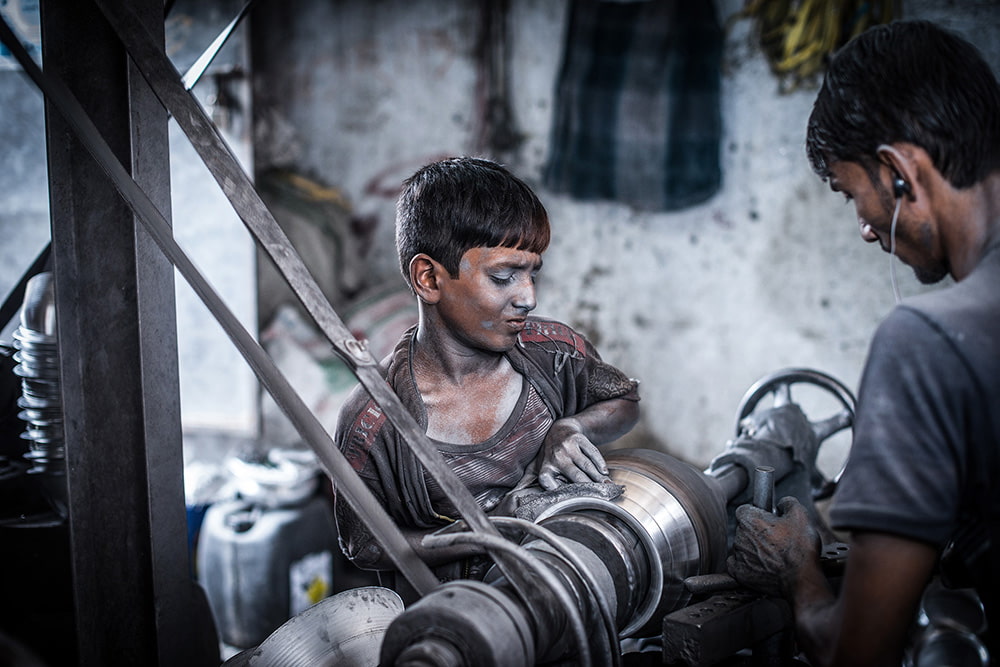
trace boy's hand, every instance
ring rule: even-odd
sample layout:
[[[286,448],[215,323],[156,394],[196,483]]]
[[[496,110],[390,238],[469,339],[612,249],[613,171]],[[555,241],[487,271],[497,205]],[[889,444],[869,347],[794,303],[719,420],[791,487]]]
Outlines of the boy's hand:
[[[554,422],[545,438],[542,459],[538,474],[538,484],[546,490],[552,490],[567,482],[601,482],[610,481],[606,464],[599,450],[583,432],[579,423],[574,418],[564,418]]]
[[[735,514],[737,525],[732,550],[727,562],[729,573],[741,584],[775,597],[789,597],[800,571],[812,563],[819,563],[820,538],[811,524],[805,508],[792,496],[780,499],[775,514],[748,504],[738,507]]]

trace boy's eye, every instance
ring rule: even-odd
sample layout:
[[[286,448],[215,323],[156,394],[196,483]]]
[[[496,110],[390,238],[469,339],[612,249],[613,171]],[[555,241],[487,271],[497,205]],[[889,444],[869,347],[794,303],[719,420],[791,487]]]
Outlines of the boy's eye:
[[[500,286],[509,286],[521,280],[528,279],[533,284],[535,283],[540,269],[514,269],[488,273],[489,277],[492,282]]]

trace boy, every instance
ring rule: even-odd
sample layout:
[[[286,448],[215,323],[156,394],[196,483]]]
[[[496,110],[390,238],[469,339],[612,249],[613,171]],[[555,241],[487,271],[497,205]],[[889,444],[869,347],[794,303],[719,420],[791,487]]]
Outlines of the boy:
[[[607,468],[597,447],[622,436],[638,421],[638,383],[603,362],[591,344],[565,324],[528,317],[535,306],[535,280],[551,235],[546,210],[528,186],[495,162],[475,158],[453,158],[424,166],[406,181],[397,205],[396,238],[402,273],[418,301],[418,324],[403,335],[392,354],[382,364],[388,383],[487,513],[511,515],[516,508],[516,495],[509,492],[537,484],[549,491],[564,482],[607,482]],[[362,388],[358,386],[341,409],[335,440],[354,468],[379,499],[417,552],[442,580],[483,576],[486,568],[470,546],[427,549],[420,544],[422,537],[461,517]],[[385,570],[393,567],[373,537],[345,503],[336,504],[341,544],[348,557],[362,569]],[[473,573],[468,567],[474,562],[483,567]]]

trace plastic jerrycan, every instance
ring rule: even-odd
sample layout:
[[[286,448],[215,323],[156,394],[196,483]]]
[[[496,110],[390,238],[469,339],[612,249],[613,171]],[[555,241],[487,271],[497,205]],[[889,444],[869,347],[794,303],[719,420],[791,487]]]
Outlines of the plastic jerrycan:
[[[198,577],[206,592],[223,644],[241,648],[256,646],[283,623],[331,594],[337,534],[330,501],[320,490],[320,472],[313,455],[292,450],[273,450],[264,463],[252,463],[234,457],[226,461],[235,478],[238,498],[213,504],[206,510],[197,549]]]

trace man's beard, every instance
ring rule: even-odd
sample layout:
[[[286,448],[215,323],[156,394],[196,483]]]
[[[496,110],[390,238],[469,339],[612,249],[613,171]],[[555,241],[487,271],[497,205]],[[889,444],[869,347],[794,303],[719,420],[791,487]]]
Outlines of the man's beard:
[[[920,283],[926,285],[936,284],[945,278],[950,273],[945,265],[931,269],[920,267],[914,267],[913,270],[915,276]]]
[[[925,267],[912,267],[916,278],[922,284],[927,285],[936,284],[945,278],[950,273],[950,267],[946,258],[940,263],[935,266]],[[927,255],[931,255],[930,250],[932,243],[931,233],[929,224],[925,223],[920,226],[920,245],[924,248]]]

